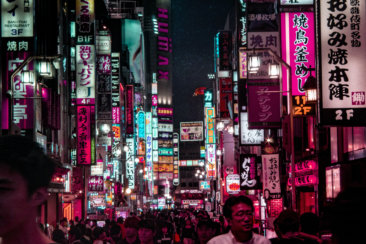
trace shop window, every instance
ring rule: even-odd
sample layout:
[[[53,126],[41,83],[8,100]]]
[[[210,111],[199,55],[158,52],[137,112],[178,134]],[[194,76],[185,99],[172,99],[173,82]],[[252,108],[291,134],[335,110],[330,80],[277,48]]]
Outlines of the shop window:
[[[343,130],[343,151],[344,153],[351,152],[363,149],[366,149],[366,131],[365,127],[344,127]]]

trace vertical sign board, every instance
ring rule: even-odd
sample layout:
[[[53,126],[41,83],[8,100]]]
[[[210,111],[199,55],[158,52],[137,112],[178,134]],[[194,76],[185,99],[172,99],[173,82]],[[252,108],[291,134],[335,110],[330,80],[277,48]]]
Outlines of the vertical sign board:
[[[366,28],[366,1],[359,1],[345,0],[343,1],[317,1],[320,5],[320,26],[321,70],[321,91],[320,122],[325,125],[348,126],[361,126],[365,125],[366,109],[366,83],[364,79],[365,74],[366,52],[366,35],[363,30]]]
[[[279,89],[279,85],[273,82],[264,82],[248,83],[248,114],[249,128],[254,129],[258,128],[279,127],[281,126],[281,118],[280,111],[281,109],[280,104],[281,104],[280,100],[282,95],[278,93]]]
[[[259,184],[259,181],[257,177],[257,165],[256,160],[257,162],[257,156],[254,154],[241,154],[240,157],[240,166],[239,164],[240,172],[240,189],[243,190],[253,189],[257,189]]]
[[[206,144],[206,163],[207,161],[206,167],[207,177],[210,179],[214,179],[216,176],[216,144]]]
[[[206,136],[206,144],[212,144],[216,143],[215,128],[215,108],[213,107],[206,107],[205,110],[205,124],[206,128],[205,132]]]
[[[248,117],[248,113],[244,112],[240,112],[240,145],[260,145],[264,140],[264,130],[262,129],[249,129]]]
[[[173,132],[173,144],[174,150],[173,167],[173,184],[174,186],[178,186],[179,184],[179,134],[175,132],[174,134]]]
[[[95,25],[94,0],[76,0],[76,26],[77,44],[93,44],[95,43],[94,36],[95,30]]]
[[[237,17],[237,24],[238,28],[237,35],[237,40],[238,46],[239,48],[248,46],[247,45],[247,5],[246,1],[248,0],[238,0]]]
[[[263,154],[262,157],[262,173],[263,191],[264,197],[265,199],[274,198],[272,199],[280,198],[281,196],[280,178],[279,175],[279,154]]]
[[[305,82],[310,75],[310,71],[305,69],[311,68],[315,68],[315,35],[314,12],[299,12],[291,13],[285,12],[287,13],[281,13],[281,21],[282,29],[281,35],[282,49],[282,56],[285,62],[291,66],[292,75],[291,73],[292,80],[290,81],[292,85],[292,95],[305,95],[305,90],[302,88]],[[283,83],[282,91],[288,91],[288,86],[287,69],[283,67],[282,69]],[[315,77],[315,71],[311,74]]]
[[[91,163],[91,153],[92,155],[91,146],[91,106],[78,106],[77,109],[77,161],[78,165],[90,165]]]
[[[126,100],[125,104],[126,104],[125,110],[126,114],[125,119],[126,117],[126,134],[133,134],[134,132],[134,86],[132,85],[127,85],[126,88]]]
[[[33,37],[33,21],[34,15],[33,0],[1,0],[1,37],[5,38],[6,37]]]
[[[77,69],[76,74],[77,96],[77,104],[83,104],[85,100],[90,99],[90,103],[94,105],[95,93],[95,49],[94,45],[77,45],[76,48],[77,52],[76,53],[76,61]]]
[[[232,78],[219,78],[220,99],[220,110],[219,110],[221,119],[222,118],[230,118],[230,108],[232,111],[233,95],[233,85]]]
[[[135,143],[134,138],[126,138],[126,144],[127,148],[126,157],[126,177],[128,180],[128,186],[130,189],[134,189],[135,187],[135,167],[134,163],[135,149]]]
[[[231,56],[232,46],[232,35],[231,31],[220,31],[219,34],[219,71],[223,71],[227,70],[228,71],[232,70],[232,60]]]
[[[120,86],[120,54],[118,53],[112,53],[111,56],[111,73],[112,93],[112,115],[113,123],[118,124],[120,123],[121,114],[120,113],[120,92],[119,94]]]

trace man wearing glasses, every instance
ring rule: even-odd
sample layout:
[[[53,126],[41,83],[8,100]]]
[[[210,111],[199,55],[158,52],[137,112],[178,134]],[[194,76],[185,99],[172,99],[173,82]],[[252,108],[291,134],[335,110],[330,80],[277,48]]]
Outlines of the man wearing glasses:
[[[253,203],[251,199],[245,196],[239,196],[235,197],[230,197],[225,203],[223,209],[224,215],[228,222],[231,227],[230,231],[228,233],[220,235],[210,240],[207,244],[237,244],[241,243],[246,244],[270,244],[270,241],[264,237],[253,232],[253,216],[254,208]]]

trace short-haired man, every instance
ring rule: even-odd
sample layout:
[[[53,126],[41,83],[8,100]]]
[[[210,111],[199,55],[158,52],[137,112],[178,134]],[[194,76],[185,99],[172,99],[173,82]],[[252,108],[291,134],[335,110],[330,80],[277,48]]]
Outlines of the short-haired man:
[[[153,219],[142,219],[139,224],[138,233],[139,239],[141,244],[154,244],[155,230],[155,224]]]
[[[264,237],[253,232],[253,216],[254,208],[253,203],[251,199],[245,196],[238,196],[234,197],[230,197],[225,203],[223,209],[224,215],[228,222],[231,227],[230,231],[228,233],[220,235],[210,240],[207,244],[220,244],[227,243],[234,244],[238,243],[251,244],[270,244],[270,241]]]
[[[31,139],[26,137],[25,136],[4,136],[0,137],[0,235],[4,244],[48,244],[53,243],[41,230],[38,223],[36,223],[36,219],[39,206],[47,199],[48,195],[47,189],[55,169],[55,165],[53,161],[45,155],[41,147]]]

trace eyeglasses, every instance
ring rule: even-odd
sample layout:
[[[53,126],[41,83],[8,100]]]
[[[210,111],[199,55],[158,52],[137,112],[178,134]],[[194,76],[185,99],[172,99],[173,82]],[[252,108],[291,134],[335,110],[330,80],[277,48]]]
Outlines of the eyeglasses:
[[[238,212],[234,214],[234,217],[240,218],[245,217],[251,217],[253,216],[253,212],[251,211],[238,211]]]

